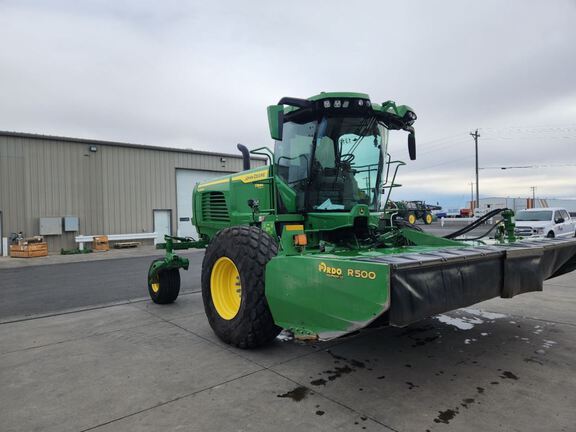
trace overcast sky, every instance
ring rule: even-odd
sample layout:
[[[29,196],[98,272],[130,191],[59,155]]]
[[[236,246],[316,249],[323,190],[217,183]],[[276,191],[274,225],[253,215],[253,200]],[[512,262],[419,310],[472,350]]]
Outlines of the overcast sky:
[[[534,168],[480,170],[480,196],[530,196],[530,186],[537,186],[537,196],[576,198],[576,0],[393,1],[210,1],[20,1],[0,0],[0,130],[6,130],[228,152],[234,152],[238,141],[251,147],[270,145],[265,108],[283,96],[308,97],[323,91],[356,91],[368,93],[374,103],[391,99],[412,106],[418,115],[416,124],[419,158],[400,171],[401,190],[393,192],[396,199],[425,199],[449,206],[463,205],[470,196],[470,182],[474,180],[474,148],[470,130],[480,129],[480,167],[529,166]],[[404,135],[392,137],[392,157],[408,159]]]

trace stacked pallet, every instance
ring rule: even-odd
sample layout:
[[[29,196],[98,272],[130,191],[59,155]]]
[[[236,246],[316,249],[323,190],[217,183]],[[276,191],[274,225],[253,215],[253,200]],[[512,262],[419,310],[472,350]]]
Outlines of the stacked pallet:
[[[10,257],[23,258],[42,257],[48,255],[48,245],[41,236],[37,236],[33,237],[27,238],[18,241],[18,244],[10,245]]]

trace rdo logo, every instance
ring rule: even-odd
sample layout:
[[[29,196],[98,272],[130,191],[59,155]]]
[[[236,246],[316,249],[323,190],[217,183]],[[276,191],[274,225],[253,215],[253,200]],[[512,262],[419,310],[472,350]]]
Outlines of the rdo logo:
[[[341,278],[343,274],[343,272],[341,268],[328,266],[323,262],[321,262],[318,267],[318,270],[332,277],[336,277]]]

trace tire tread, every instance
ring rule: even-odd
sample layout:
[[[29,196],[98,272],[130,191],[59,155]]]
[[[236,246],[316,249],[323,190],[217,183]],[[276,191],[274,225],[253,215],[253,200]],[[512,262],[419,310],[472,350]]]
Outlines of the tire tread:
[[[265,295],[265,270],[267,262],[278,254],[278,246],[274,239],[258,227],[241,225],[221,230],[213,239],[207,247],[202,266],[202,292],[205,311],[209,322],[218,337],[225,342],[239,348],[255,348],[271,342],[277,335],[281,329],[275,325]],[[217,313],[212,303],[210,287],[211,270],[216,260],[222,256],[227,256],[234,261],[240,273],[243,294],[240,309],[236,317],[231,320],[224,320]]]

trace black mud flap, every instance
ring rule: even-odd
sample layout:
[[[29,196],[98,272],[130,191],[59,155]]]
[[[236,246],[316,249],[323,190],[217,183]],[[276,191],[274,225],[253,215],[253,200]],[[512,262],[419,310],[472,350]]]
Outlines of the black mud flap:
[[[434,315],[467,306],[496,297],[510,298],[521,293],[543,290],[543,281],[576,269],[576,239],[572,239],[546,239],[518,242],[513,244],[439,249],[433,252],[403,254],[375,257],[357,258],[362,261],[380,262],[390,266],[391,303],[389,313],[389,324],[395,326],[405,326]]]

